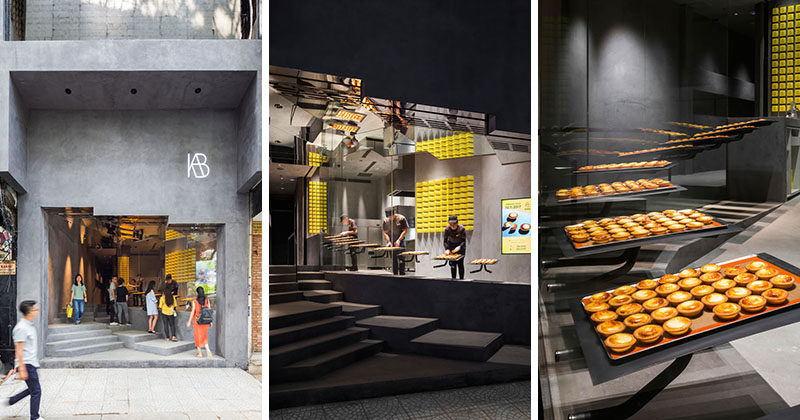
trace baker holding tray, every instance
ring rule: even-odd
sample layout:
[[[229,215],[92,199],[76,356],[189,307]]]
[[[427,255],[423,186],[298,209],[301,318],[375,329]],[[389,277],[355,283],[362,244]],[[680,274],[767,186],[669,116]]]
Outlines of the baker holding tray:
[[[466,247],[466,230],[464,226],[458,223],[458,217],[452,214],[448,219],[448,225],[444,230],[444,241],[445,255],[456,254],[465,255]],[[464,280],[464,257],[454,261],[450,261],[451,276],[452,280],[456,278],[456,270],[458,269],[460,279]]]

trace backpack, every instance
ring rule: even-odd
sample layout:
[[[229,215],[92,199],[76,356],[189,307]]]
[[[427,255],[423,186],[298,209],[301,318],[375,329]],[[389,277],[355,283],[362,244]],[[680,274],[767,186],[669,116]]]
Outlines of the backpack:
[[[212,323],[213,319],[213,311],[210,307],[206,306],[201,308],[197,321],[197,325],[208,325]]]

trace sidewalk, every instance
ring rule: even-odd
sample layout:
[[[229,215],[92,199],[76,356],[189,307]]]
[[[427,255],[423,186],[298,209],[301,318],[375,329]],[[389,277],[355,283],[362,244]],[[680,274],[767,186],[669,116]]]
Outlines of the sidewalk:
[[[40,413],[46,420],[59,419],[155,419],[196,420],[204,419],[261,419],[262,387],[258,380],[241,369],[181,368],[163,369],[152,368],[148,369],[41,369],[39,373],[43,393]],[[30,397],[26,398],[13,406],[0,405],[0,419],[28,419]],[[6,398],[26,388],[24,382],[15,380],[0,386],[0,398]]]

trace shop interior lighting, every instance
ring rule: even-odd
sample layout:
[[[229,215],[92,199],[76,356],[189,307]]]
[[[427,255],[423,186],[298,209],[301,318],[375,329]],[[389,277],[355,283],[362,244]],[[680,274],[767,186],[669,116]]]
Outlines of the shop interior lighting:
[[[349,120],[351,121],[362,122],[366,115],[342,109],[337,112],[336,118]]]
[[[360,128],[357,126],[340,123],[333,123],[335,124],[331,124],[332,128],[342,131],[353,133],[357,132]]]

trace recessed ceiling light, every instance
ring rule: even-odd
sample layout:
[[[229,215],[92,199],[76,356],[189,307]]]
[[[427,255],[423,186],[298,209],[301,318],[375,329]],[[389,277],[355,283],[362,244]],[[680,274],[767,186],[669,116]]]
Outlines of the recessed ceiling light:
[[[137,89],[134,88],[130,90],[130,93],[134,95],[137,94]]]
[[[66,87],[65,92],[66,94],[70,95],[72,93],[71,89],[67,88]]]
[[[193,91],[197,94],[201,93],[202,89],[198,87],[199,88],[197,88]]]

